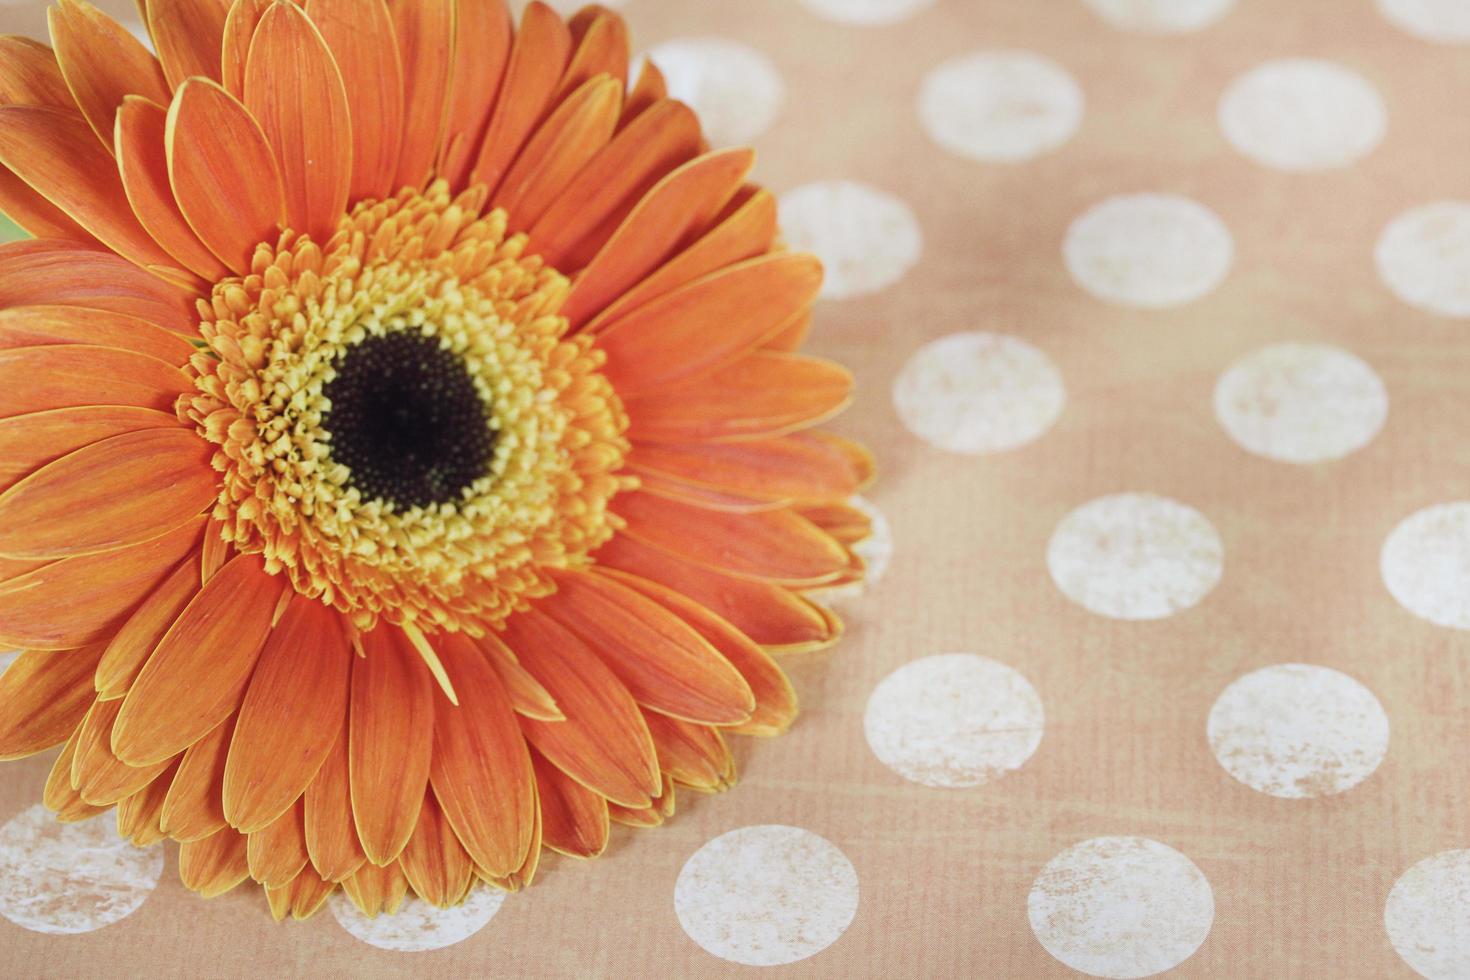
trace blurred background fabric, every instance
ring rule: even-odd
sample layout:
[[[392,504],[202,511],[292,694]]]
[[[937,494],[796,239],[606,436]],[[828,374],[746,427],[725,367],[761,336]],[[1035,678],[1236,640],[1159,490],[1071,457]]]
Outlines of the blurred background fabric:
[[[530,892],[441,914],[411,902],[396,918],[368,923],[337,901],[310,923],[274,926],[258,888],[204,903],[177,884],[175,848],[141,852],[115,840],[109,817],[61,829],[38,804],[51,756],[7,765],[0,779],[0,976],[731,977],[1470,977],[1470,193],[1470,1],[1438,0],[621,0],[636,40],[701,114],[714,145],[751,142],[761,153],[755,177],[780,193],[787,240],[827,263],[813,347],[855,370],[859,397],[835,427],[874,448],[882,477],[862,500],[876,520],[866,592],[834,596],[848,633],[835,650],[786,658],[805,710],[791,735],[774,741],[735,740],[742,781],[722,797],[680,796],[680,813],[658,830],[615,830],[609,853],[593,865],[552,858]],[[43,3],[0,0],[0,30],[44,37]],[[143,34],[129,0],[100,4]]]

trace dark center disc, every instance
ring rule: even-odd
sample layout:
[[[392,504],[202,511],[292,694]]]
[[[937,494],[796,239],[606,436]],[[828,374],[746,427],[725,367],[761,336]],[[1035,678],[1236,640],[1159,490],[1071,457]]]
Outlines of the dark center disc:
[[[370,337],[348,350],[335,364],[337,374],[322,390],[332,405],[321,423],[330,434],[329,450],[333,459],[350,469],[350,481],[366,500],[381,500],[403,509],[458,501],[464,489],[489,472],[497,435],[490,425],[490,406],[481,399],[466,365],[458,356],[442,348],[437,339],[412,332],[397,332]]]

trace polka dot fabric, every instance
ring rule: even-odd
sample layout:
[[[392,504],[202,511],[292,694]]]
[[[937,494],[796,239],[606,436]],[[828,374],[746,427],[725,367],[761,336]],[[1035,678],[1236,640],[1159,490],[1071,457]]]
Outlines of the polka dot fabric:
[[[805,710],[781,741],[732,739],[742,779],[722,797],[680,794],[678,814],[655,832],[617,830],[597,866],[551,856],[528,894],[483,894],[451,913],[407,901],[396,914],[367,921],[339,899],[308,924],[273,927],[257,891],[202,903],[177,884],[177,851],[119,843],[111,815],[59,826],[37,807],[53,755],[10,765],[0,781],[0,975],[675,977],[1470,977],[1470,370],[1470,5],[1460,0],[617,0],[641,50],[702,115],[713,146],[754,143],[758,179],[777,193],[787,243],[820,255],[829,272],[812,331],[815,351],[853,367],[859,397],[835,427],[875,448],[882,477],[856,504],[873,517],[875,535],[859,547],[871,579],[821,595],[847,619],[845,642],[830,652],[782,656]],[[43,35],[41,0],[0,0],[0,31]],[[136,28],[131,0],[99,2]]]

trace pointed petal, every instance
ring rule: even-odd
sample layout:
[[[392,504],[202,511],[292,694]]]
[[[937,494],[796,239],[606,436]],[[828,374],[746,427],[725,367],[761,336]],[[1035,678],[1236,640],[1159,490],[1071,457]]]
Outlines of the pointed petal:
[[[538,796],[541,802],[543,844],[558,853],[573,857],[590,858],[598,856],[605,850],[609,836],[608,804],[605,799],[565,774],[538,752],[533,757]]]
[[[576,329],[660,266],[691,233],[704,228],[734,194],[755,161],[752,150],[737,149],[705,155],[678,168],[663,178],[637,205],[577,279],[560,312]],[[536,237],[535,247],[553,267],[562,268],[566,243],[556,237],[561,229],[548,229],[546,238]]]
[[[492,875],[477,866],[475,872],[477,877],[491,886],[506,892],[514,893],[530,886],[535,877],[541,856],[543,840],[541,811],[538,799],[533,812],[532,835],[526,858],[520,868],[510,875],[501,877]]]
[[[638,708],[622,683],[580,639],[550,618],[532,609],[510,617],[503,636],[525,667],[554,696],[568,720],[551,724],[523,718],[519,721],[529,741],[561,769],[597,793],[628,806],[645,807],[659,789],[655,752]]]
[[[101,700],[115,700],[125,696],[162,636],[184,610],[199,588],[200,580],[197,562],[191,559],[182,562],[158,588],[145,600],[111,639],[93,678]]]
[[[144,788],[119,803],[117,809],[117,826],[119,835],[129,840],[137,847],[148,847],[161,842],[166,838],[161,825],[163,807],[178,765],[176,761],[166,769]]]
[[[56,345],[0,350],[0,418],[85,405],[135,406],[170,413],[178,396],[193,389],[192,381],[179,368],[146,355],[120,349],[85,345]]]
[[[455,55],[454,44],[455,0],[417,0],[390,5],[403,69],[403,101],[412,111],[406,113],[404,136],[398,163],[395,186],[421,186],[427,181],[440,154],[448,110],[450,74]]]
[[[622,17],[604,7],[588,6],[577,13],[568,24],[574,41],[575,48],[560,85],[560,96],[564,97],[594,77],[604,74],[611,78],[622,80],[629,77],[629,54],[630,40],[627,27]]]
[[[138,265],[176,271],[179,276],[190,278],[139,224],[130,207],[112,155],[98,140],[84,119],[77,113],[39,106],[0,106],[0,162],[109,248]]]
[[[498,675],[475,642],[461,634],[443,634],[437,641],[444,664],[462,700],[459,707],[452,706],[440,691],[436,695],[434,742],[430,775],[432,788],[447,820],[477,866],[496,876],[509,876],[522,866],[533,835],[535,792],[527,746]],[[413,864],[405,851],[405,870],[414,882]]]
[[[638,828],[650,828],[660,826],[664,821],[674,815],[676,790],[671,779],[665,775],[662,795],[648,808],[632,809],[609,803],[608,808],[610,820],[622,825]]]
[[[128,201],[139,222],[149,235],[183,267],[210,281],[216,281],[228,275],[226,267],[200,240],[186,221],[175,199],[169,177],[167,154],[167,110],[160,104],[134,96],[126,96],[116,116],[114,148],[119,172]]]
[[[744,495],[759,499],[812,501],[844,499],[857,492],[862,480],[848,456],[825,440],[801,434],[765,440],[691,445],[663,444],[637,444],[626,458],[630,468],[640,473],[652,473],[696,487]]]
[[[580,172],[531,230],[531,236],[538,250],[558,257],[559,268],[580,269],[598,252],[637,203],[667,174],[696,157],[700,151],[698,122],[692,111],[679,102],[667,101],[650,109],[608,143]]]
[[[499,676],[513,710],[517,713],[536,720],[552,722],[566,720],[553,698],[519,663],[514,654],[494,633],[473,641],[488,660]]]
[[[51,48],[35,40],[15,35],[0,36],[0,105],[40,105],[75,111],[76,104],[66,84]]]
[[[329,881],[340,882],[356,872],[367,860],[358,838],[351,807],[347,725],[345,711],[337,739],[332,750],[305,794],[307,847],[314,867],[321,876]]]
[[[200,76],[218,82],[220,78],[222,41],[229,4],[226,0],[147,0],[147,17],[149,30],[169,85],[177,91],[191,76]]]
[[[396,862],[385,867],[379,867],[370,863],[364,865],[353,875],[342,882],[343,890],[366,916],[373,919],[380,914],[392,915],[397,912],[407,894],[408,882],[399,864]]]
[[[444,157],[438,170],[457,190],[465,184],[481,145],[508,62],[514,26],[504,0],[461,0],[456,9],[455,58],[450,84],[449,110],[444,142]]]
[[[118,348],[144,354],[174,365],[181,365],[188,361],[196,349],[184,337],[145,320],[108,311],[60,305],[36,305],[0,309],[0,348],[10,348],[72,343]]]
[[[667,85],[660,69],[650,60],[645,59],[636,81],[625,102],[623,118],[619,128],[625,127],[650,108],[668,97]]]
[[[9,170],[0,165],[0,211],[28,233],[39,238],[54,238],[67,239],[93,247],[101,247],[94,237],[71,218]]]
[[[304,921],[317,913],[335,890],[335,884],[325,881],[308,868],[303,870],[288,884],[278,887],[266,887],[267,902],[277,923],[283,921],[288,914],[296,921]]]
[[[113,254],[73,242],[31,240],[0,245],[0,307],[39,304],[65,304],[134,315],[181,333],[198,333],[194,293],[158,278]]]
[[[709,724],[737,724],[747,721],[756,704],[749,687],[736,669],[692,628],[657,603],[609,577],[571,570],[552,573],[559,591],[539,605],[542,610],[581,637],[617,677],[640,705],[661,713]]]
[[[473,864],[467,852],[456,837],[432,793],[425,798],[414,833],[402,852],[401,865],[410,885],[422,900],[441,909],[458,902],[468,889],[473,877]]]
[[[754,259],[721,270],[652,301],[600,330],[597,343],[608,354],[604,372],[624,397],[650,392],[674,383],[698,378],[756,347],[794,313],[813,302],[821,283],[821,266],[812,256],[784,253]]]
[[[90,678],[102,653],[99,645],[80,649],[55,652],[34,651],[23,653],[0,677],[0,761],[23,758],[65,742],[86,716],[94,697]]]
[[[249,833],[247,853],[251,877],[264,885],[278,887],[288,884],[305,868],[309,858],[306,841],[303,803],[298,800],[260,830]]]
[[[118,23],[84,0],[63,0],[48,10],[48,19],[58,65],[79,109],[104,147],[112,148],[115,117],[126,96],[134,95],[159,103],[167,103],[170,93],[159,62],[134,36]]]
[[[495,107],[470,179],[471,184],[483,183],[493,193],[532,132],[551,108],[553,96],[569,57],[571,46],[570,33],[559,17],[540,0],[533,0],[526,8],[512,46],[504,80],[498,91]]]
[[[171,838],[183,842],[206,838],[228,827],[221,804],[224,774],[230,742],[235,726],[235,718],[230,718],[188,749],[183,758],[165,802],[162,823],[163,828]]]
[[[145,429],[115,436],[73,452],[45,466],[0,494],[0,554],[21,559],[54,559],[126,547],[159,537],[201,513],[216,498],[218,475],[211,466],[212,447],[192,431],[178,427]]]
[[[0,583],[0,643],[15,648],[64,650],[108,640],[137,605],[163,583],[179,562],[198,548],[202,517],[156,540],[118,551],[77,557],[54,562]]]
[[[340,73],[323,39],[301,8],[289,3],[276,3],[263,15],[252,42],[246,70],[244,102],[275,149],[285,191],[289,226],[325,244],[346,211],[352,170],[352,141],[347,96]]]
[[[772,582],[736,577],[708,569],[642,543],[626,535],[619,535],[596,553],[598,563],[646,578],[678,591],[721,616],[761,645],[791,651],[816,649],[831,644],[839,636],[834,624],[815,604]]]
[[[76,744],[80,730],[73,732],[49,773],[43,792],[43,804],[55,814],[61,823],[78,822],[98,815],[106,811],[106,807],[96,807],[85,802],[72,784],[71,773]]]
[[[77,450],[120,434],[144,430],[177,427],[178,421],[172,413],[138,407],[88,405],[14,416],[0,420],[0,486],[8,486],[49,463]],[[0,323],[6,314],[0,311]]]
[[[365,656],[354,658],[350,702],[350,759],[352,807],[360,841],[370,861],[382,867],[397,858],[411,835],[421,807],[429,777],[434,722],[433,681],[415,649],[398,628],[385,623],[361,637]]]
[[[113,750],[126,762],[140,766],[167,758],[185,749],[217,727],[237,709],[271,627],[271,621],[284,581],[265,572],[258,556],[237,556],[198,593],[160,642],[127,695],[113,733]]]
[[[711,726],[701,725],[647,712],[645,718],[656,746],[661,771],[680,784],[707,791],[718,791],[725,788],[725,775],[734,765],[730,751],[719,731]]]
[[[339,68],[347,93],[351,126],[353,171],[350,186],[350,199],[384,198],[393,192],[403,134],[405,112],[403,70],[391,14],[386,0],[307,0],[307,14],[320,31]]]
[[[264,15],[274,4],[275,0],[235,0],[229,6],[222,37],[221,84],[235,99],[245,100],[246,67],[256,31]]]
[[[293,599],[264,646],[242,706],[231,749],[224,787],[224,809],[230,824],[242,832],[253,834],[271,823],[306,791],[340,736],[346,709],[352,656],[350,642],[340,613],[316,600],[298,596]]]
[[[119,761],[110,749],[110,737],[121,702],[98,700],[90,709],[80,728],[73,765],[73,782],[85,801],[94,805],[105,806],[114,804],[142,789],[173,764],[172,759],[150,766],[132,767]]]
[[[767,580],[787,585],[815,585],[840,575],[848,565],[847,551],[812,523],[789,510],[739,514],[710,510],[639,492],[618,495],[611,508],[627,523],[624,533],[652,546],[721,572]]]
[[[206,898],[217,897],[235,888],[249,877],[246,837],[228,828],[209,837],[181,844],[179,851],[179,870],[182,883],[188,888]]]
[[[286,223],[285,196],[278,165],[265,133],[243,105],[214,83],[196,77],[179,88],[169,110],[167,155],[171,185],[182,214],[203,243],[234,273],[247,274],[256,244],[274,239],[278,228]]]

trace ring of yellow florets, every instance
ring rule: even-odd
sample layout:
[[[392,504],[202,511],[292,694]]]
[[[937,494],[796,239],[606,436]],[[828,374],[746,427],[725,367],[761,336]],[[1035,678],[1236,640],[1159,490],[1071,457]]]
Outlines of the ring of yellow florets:
[[[207,346],[191,360],[198,393],[182,398],[179,413],[218,447],[213,460],[224,476],[214,515],[237,550],[264,555],[269,571],[288,575],[297,591],[339,608],[365,629],[381,618],[425,629],[462,629],[478,634],[554,588],[542,568],[579,564],[614,532],[606,504],[627,479],[616,475],[627,449],[625,415],[587,338],[565,336],[566,321],[556,314],[569,286],[564,276],[525,253],[525,235],[506,238],[504,212],[481,216],[482,190],[454,197],[441,185],[356,207],[325,248],[289,232],[275,245],[258,247],[250,276],[219,282],[201,311],[201,334]],[[489,470],[447,503],[402,508],[382,499],[364,499],[347,468],[331,456],[331,434],[322,423],[331,406],[323,391],[346,353],[366,339],[397,332],[431,338],[462,362],[489,413],[496,440]]]

